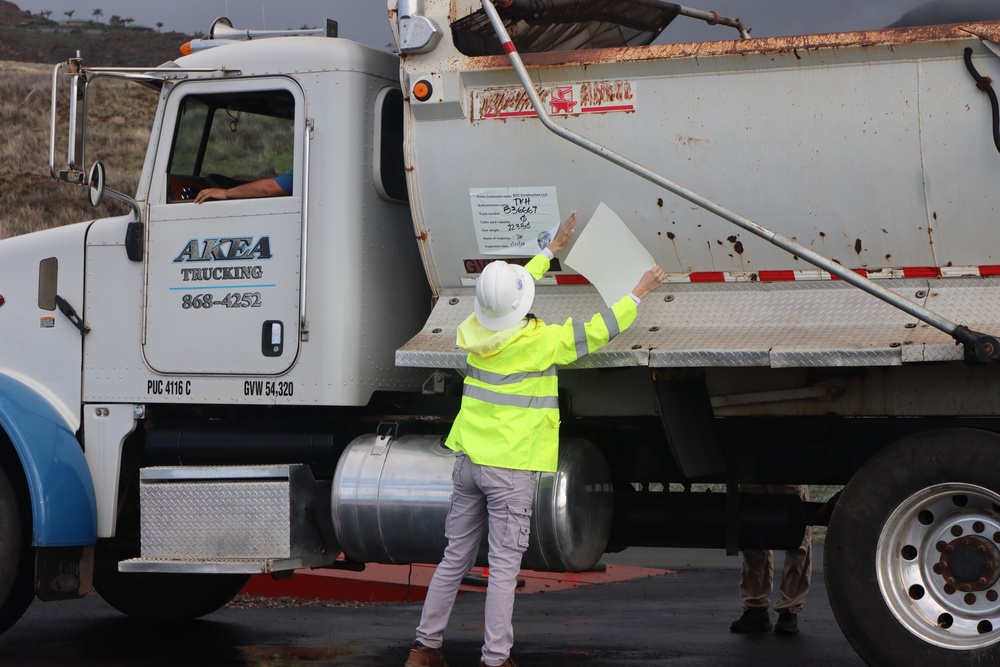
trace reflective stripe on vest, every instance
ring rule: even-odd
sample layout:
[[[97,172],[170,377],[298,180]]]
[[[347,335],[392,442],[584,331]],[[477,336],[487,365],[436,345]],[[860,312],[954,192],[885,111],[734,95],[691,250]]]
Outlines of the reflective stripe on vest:
[[[609,308],[601,312],[600,314],[605,324],[609,334],[609,342],[617,336],[620,332],[618,321],[612,309]]]
[[[589,353],[589,349],[587,340],[587,336],[584,322],[573,320],[572,323],[577,359],[584,357]]]
[[[527,379],[556,376],[558,375],[558,366],[552,366],[544,371],[540,372],[528,372],[504,375],[483,370],[473,366],[469,365],[467,369],[467,375],[475,380],[494,385],[500,385],[515,384]]]
[[[537,409],[559,409],[558,396],[528,396],[512,394],[504,394],[466,383],[463,388],[463,395],[467,397],[482,401],[493,405],[522,408]]]

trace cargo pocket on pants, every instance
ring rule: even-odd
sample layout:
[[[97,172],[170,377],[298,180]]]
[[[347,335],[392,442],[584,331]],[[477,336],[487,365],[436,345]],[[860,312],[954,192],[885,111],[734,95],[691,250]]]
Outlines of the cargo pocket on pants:
[[[507,523],[502,543],[506,547],[521,553],[525,552],[529,544],[531,508],[527,506],[508,503],[507,508],[508,512]]]

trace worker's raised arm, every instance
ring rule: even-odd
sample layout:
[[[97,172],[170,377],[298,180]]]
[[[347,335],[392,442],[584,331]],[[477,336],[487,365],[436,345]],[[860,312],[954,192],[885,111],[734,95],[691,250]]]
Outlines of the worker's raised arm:
[[[659,287],[662,283],[665,277],[665,273],[658,265],[654,265],[651,269],[645,272],[636,287],[630,293],[640,300]]]
[[[578,220],[578,215],[575,210],[566,220],[562,222],[558,231],[554,239],[547,245],[547,249],[554,254],[566,247],[572,241],[575,231],[575,227]]]

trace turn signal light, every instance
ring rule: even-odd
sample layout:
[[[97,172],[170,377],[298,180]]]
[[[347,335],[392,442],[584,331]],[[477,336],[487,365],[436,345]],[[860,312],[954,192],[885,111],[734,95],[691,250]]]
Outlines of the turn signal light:
[[[0,307],[2,307],[5,303],[5,299],[1,294],[0,296]]]

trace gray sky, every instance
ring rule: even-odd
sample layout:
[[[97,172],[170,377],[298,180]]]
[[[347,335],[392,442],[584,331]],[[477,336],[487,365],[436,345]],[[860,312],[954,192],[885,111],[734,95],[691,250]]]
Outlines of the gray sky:
[[[113,15],[134,19],[136,23],[152,27],[162,21],[164,30],[175,30],[189,34],[198,31],[207,32],[215,17],[226,15],[240,28],[298,28],[304,25],[320,26],[326,18],[338,20],[340,35],[378,47],[385,47],[390,41],[385,0],[170,0],[157,2],[128,0],[11,0],[21,8],[35,12],[51,9],[53,19],[65,19],[64,11],[75,10],[74,18],[91,18],[94,9],[101,8],[104,22]],[[921,13],[922,22],[945,22],[969,20],[976,17],[969,14],[985,14],[981,18],[1000,18],[1000,0],[880,0],[683,0],[681,4],[700,9],[719,11],[722,15],[741,19],[753,30],[752,35],[758,37],[880,28],[896,22],[906,13],[928,4],[934,9],[945,7],[951,16]],[[682,17],[669,27],[661,41],[678,42],[733,38],[734,31],[719,26],[712,28]]]

